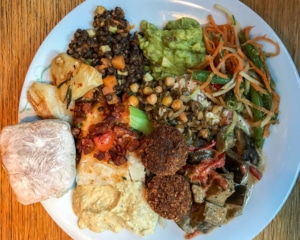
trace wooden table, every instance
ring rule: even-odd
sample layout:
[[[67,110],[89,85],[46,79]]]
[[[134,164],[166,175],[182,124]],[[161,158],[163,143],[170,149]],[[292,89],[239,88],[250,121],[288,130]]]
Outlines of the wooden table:
[[[0,48],[1,46],[0,55],[0,130],[5,126],[17,123],[18,115],[18,106],[19,96],[27,70],[39,46],[50,31],[66,14],[83,1],[82,0],[62,1],[58,1],[38,0],[40,1],[26,0],[14,1],[8,0],[0,0]],[[70,237],[59,228],[48,215],[39,203],[28,206],[24,206],[18,203],[9,185],[5,171],[1,167],[0,180],[1,178],[0,193],[0,239],[5,240],[25,240],[50,239],[48,240],[70,239]],[[243,2],[259,14],[275,31],[283,41],[296,65],[299,73],[300,71],[300,5],[298,0],[291,0],[287,1],[275,0],[264,1],[258,0],[243,0]],[[274,219],[254,240],[294,240],[299,239],[300,233],[300,177],[298,180],[292,192],[284,206]]]

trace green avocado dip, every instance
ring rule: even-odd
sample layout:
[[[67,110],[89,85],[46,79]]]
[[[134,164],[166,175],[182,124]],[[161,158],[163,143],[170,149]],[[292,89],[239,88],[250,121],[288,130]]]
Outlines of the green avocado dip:
[[[158,80],[162,79],[167,76],[172,75],[179,76],[185,74],[187,69],[194,67],[204,61],[206,51],[202,36],[202,28],[198,21],[194,19],[186,17],[184,17],[177,20],[169,21],[162,30],[144,19],[141,23],[141,34],[138,35],[140,48],[142,49],[143,53],[151,62],[150,68],[152,72],[153,77]]]

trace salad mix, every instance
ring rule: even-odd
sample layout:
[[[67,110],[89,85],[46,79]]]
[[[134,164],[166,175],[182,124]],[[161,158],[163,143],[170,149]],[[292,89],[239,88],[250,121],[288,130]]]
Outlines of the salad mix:
[[[128,153],[135,153],[137,160],[145,169],[143,183],[146,201],[154,212],[163,218],[174,220],[186,234],[186,238],[191,238],[199,234],[208,232],[241,214],[249,196],[254,182],[262,178],[263,170],[262,152],[264,141],[270,134],[270,125],[278,123],[280,98],[276,90],[276,84],[269,71],[266,59],[279,54],[280,50],[278,44],[266,36],[251,37],[252,26],[241,28],[238,22],[230,12],[222,6],[216,5],[227,17],[227,23],[217,24],[210,14],[205,25],[200,25],[197,20],[187,17],[167,22],[164,28],[159,28],[146,20],[142,21],[140,31],[133,31],[133,25],[126,19],[124,11],[119,7],[108,11],[102,6],[96,7],[92,29],[77,29],[65,53],[53,60],[51,67],[61,99],[72,113],[72,132],[76,142],[78,171],[77,175],[83,174],[80,167],[87,156],[92,156],[92,160],[119,167],[125,166],[128,161]],[[67,60],[72,71],[67,71],[63,79],[59,79],[61,75],[60,63]],[[262,40],[275,46],[275,53],[266,53],[263,49]],[[135,181],[130,177],[123,177],[124,182]],[[97,77],[97,82],[91,77],[90,72]],[[80,191],[75,189],[77,196],[82,197]],[[81,93],[74,96],[75,88]],[[79,189],[81,180],[76,178]],[[80,73],[78,69],[90,69]],[[85,77],[90,80],[85,86]],[[80,206],[80,201],[76,198],[76,204]]]

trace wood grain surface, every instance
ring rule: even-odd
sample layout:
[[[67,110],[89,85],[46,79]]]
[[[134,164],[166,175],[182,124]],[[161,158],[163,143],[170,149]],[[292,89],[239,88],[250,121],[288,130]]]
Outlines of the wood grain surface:
[[[0,0],[0,7],[0,117],[0,128],[17,123],[19,98],[26,72],[36,52],[43,40],[51,30],[66,14],[83,1],[81,0],[54,1],[42,0],[22,0],[18,1]],[[1,167],[0,178],[0,240],[35,240],[39,239],[50,240],[70,239],[70,237],[57,226],[39,203],[28,206],[24,206],[18,203],[9,185],[6,172]],[[300,7],[299,0],[282,1],[278,0],[243,0],[243,2],[255,11],[270,25],[282,40],[296,65],[298,72],[300,72]],[[295,240],[300,238],[300,178],[299,178],[284,206],[273,220],[254,240]],[[230,239],[229,235],[223,239]]]

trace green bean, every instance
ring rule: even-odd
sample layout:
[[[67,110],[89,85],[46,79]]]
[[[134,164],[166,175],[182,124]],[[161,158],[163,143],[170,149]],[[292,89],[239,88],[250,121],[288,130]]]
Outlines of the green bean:
[[[237,106],[237,100],[235,96],[234,95],[233,91],[230,91],[225,94],[226,106],[230,109],[235,110]]]
[[[232,91],[228,91],[225,95],[225,100],[228,101],[237,101],[233,91],[231,90]]]
[[[264,128],[259,126],[254,128],[254,137],[255,143],[257,148],[262,148],[263,144],[264,144],[264,140],[263,136]],[[261,95],[252,87],[250,87],[251,100],[254,104],[258,106],[263,107],[263,101]],[[253,115],[254,121],[258,121],[262,119],[264,116],[263,112],[262,112],[259,110],[254,108],[253,111]]]
[[[255,46],[251,44],[244,44],[247,40],[245,35],[242,33],[240,33],[239,36],[240,41],[242,45],[242,48],[247,56],[253,63],[253,64],[268,75],[270,76],[270,85],[273,90],[275,90],[276,86],[276,85],[269,72],[269,70],[265,62],[266,59],[262,59],[260,58],[259,49]],[[253,88],[251,86],[250,91],[250,98],[252,102],[258,106],[263,107],[269,110],[271,109],[272,105],[272,94],[270,93],[265,94],[261,95]],[[260,148],[263,146],[264,141],[263,136],[264,128],[262,127],[255,127],[254,130],[254,136],[255,142],[257,147]],[[262,112],[257,109],[253,109],[254,121],[258,121],[262,119],[264,116]]]
[[[268,93],[264,94],[260,97],[262,97],[263,105],[266,109],[270,110],[272,106],[272,94]]]
[[[269,94],[264,94],[260,97],[262,97],[263,104],[266,109],[271,110],[272,104],[273,103],[272,94],[268,93]],[[272,120],[277,120],[278,118],[278,114],[275,114],[272,118]]]
[[[205,70],[194,70],[192,73],[192,79],[197,80],[203,82],[207,81],[207,80],[209,76],[212,72]],[[212,78],[211,82],[215,84],[221,84],[223,85],[229,82],[232,78],[233,77],[228,75],[228,78],[224,78],[217,76],[219,75],[214,75]]]
[[[265,71],[265,67],[263,62],[261,60],[259,56],[259,51],[257,47],[251,44],[244,44],[247,40],[245,34],[241,33],[239,34],[239,38],[242,48],[247,56],[256,66],[257,67],[262,70]]]
[[[241,33],[239,35],[239,39],[241,43],[242,48],[244,51],[246,55],[254,64],[257,67],[261,70],[270,75],[269,71],[270,70],[266,69],[265,60],[265,58],[263,62],[263,59],[262,61],[259,55],[259,51],[257,47],[251,44],[244,44],[247,40],[245,34]],[[270,79],[270,85],[273,90],[275,90],[276,86],[274,79],[271,76]]]
[[[227,108],[233,110],[237,111],[238,112],[242,112],[244,108],[242,103],[238,101],[237,100],[235,96],[233,91],[231,90],[232,91],[228,91],[225,95],[225,99]]]

